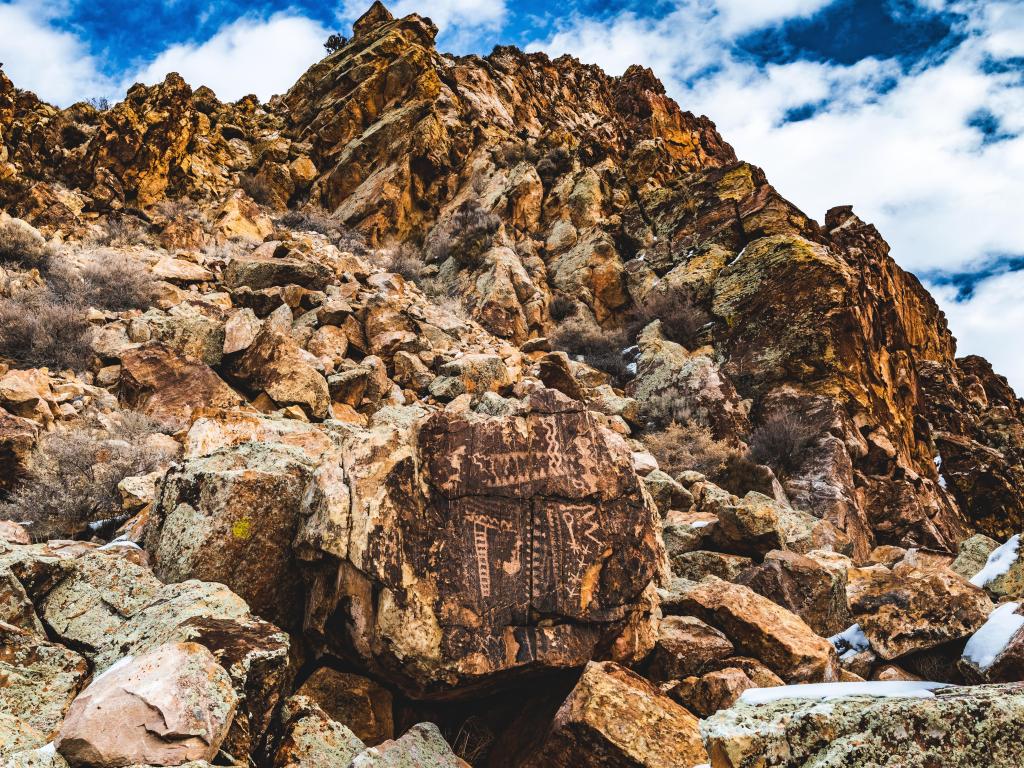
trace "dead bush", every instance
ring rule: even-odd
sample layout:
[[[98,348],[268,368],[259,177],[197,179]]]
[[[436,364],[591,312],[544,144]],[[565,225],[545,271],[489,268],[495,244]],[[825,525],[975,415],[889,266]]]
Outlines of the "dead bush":
[[[87,319],[86,308],[79,303],[69,302],[44,289],[21,293],[11,298],[0,298],[0,356],[8,358],[20,367],[38,367],[45,366],[56,369],[83,370],[91,360],[91,328]]]
[[[80,536],[88,530],[88,524],[115,517],[121,512],[121,498],[117,486],[124,478],[149,473],[174,458],[170,453],[145,439],[158,429],[141,418],[129,417],[132,427],[122,434],[117,431],[85,428],[48,433],[40,441],[33,455],[29,472],[12,491],[7,502],[0,504],[0,517],[27,522],[30,533],[37,540]]]
[[[404,243],[388,250],[383,253],[383,266],[388,271],[400,275],[405,279],[412,282],[419,283],[423,278],[426,265],[418,248],[410,243]]]
[[[769,417],[752,432],[748,441],[750,458],[757,463],[768,465],[779,475],[788,475],[798,468],[807,449],[816,436],[815,428],[797,414],[784,410]]]
[[[428,241],[426,251],[427,263],[441,262],[452,256],[462,268],[472,269],[481,266],[484,253],[490,248],[494,236],[501,227],[501,219],[493,213],[484,209],[477,200],[471,200],[463,203],[449,221],[442,227],[435,230]]]
[[[549,305],[549,313],[552,320],[557,323],[562,322],[576,314],[578,310],[577,303],[569,297],[563,294],[559,294],[553,297]]]
[[[156,280],[145,264],[126,255],[114,252],[96,252],[86,257],[86,263],[80,267],[76,267],[65,261],[54,267],[48,279],[51,290],[68,304],[81,305],[111,311],[124,311],[132,309],[145,309],[151,306],[157,294]]]
[[[269,184],[261,177],[252,173],[246,173],[239,176],[239,186],[252,200],[261,205],[272,205],[274,198],[274,194]]]
[[[339,224],[337,220],[327,211],[320,209],[309,209],[305,210],[290,210],[278,219],[279,224],[295,231],[310,231],[329,236],[337,232]]]
[[[658,461],[661,470],[675,478],[684,471],[697,471],[714,480],[721,475],[736,457],[742,455],[738,450],[727,442],[716,440],[708,427],[692,422],[675,422],[661,430],[645,435],[641,440]]]
[[[646,399],[641,403],[640,410],[641,417],[648,428],[661,429],[673,423],[683,423],[692,421],[695,417],[693,399],[684,392],[675,387],[671,387]]]
[[[26,269],[35,268],[45,272],[49,264],[51,253],[44,240],[39,236],[26,224],[13,220],[0,223],[0,265],[11,265]]]
[[[91,238],[93,244],[99,246],[117,246],[124,247],[136,245],[151,245],[152,241],[147,225],[135,218],[124,215],[115,217],[111,216],[107,221],[105,228],[102,233]]]
[[[667,287],[653,290],[645,297],[643,312],[646,321],[660,320],[665,338],[686,346],[691,346],[700,330],[711,320],[710,314],[695,303],[689,291],[683,288],[674,288]]]
[[[616,384],[621,385],[630,377],[631,371],[623,351],[633,343],[628,329],[604,329],[585,316],[576,315],[559,324],[552,335],[551,341],[554,348],[565,352],[571,357],[581,360],[594,368],[608,373]]]
[[[550,185],[552,181],[569,170],[572,165],[572,157],[570,152],[564,147],[557,147],[547,152],[538,162],[536,168],[539,176],[546,185]]]

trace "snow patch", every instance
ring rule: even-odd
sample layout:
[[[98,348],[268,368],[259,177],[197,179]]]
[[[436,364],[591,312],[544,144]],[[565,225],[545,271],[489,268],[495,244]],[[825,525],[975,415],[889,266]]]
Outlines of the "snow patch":
[[[840,660],[846,660],[853,657],[858,653],[870,649],[869,641],[859,625],[856,623],[840,633],[828,638],[840,655]]]
[[[997,578],[1007,573],[1017,559],[1020,542],[1020,534],[1015,534],[1001,546],[991,552],[984,567],[970,579],[970,583],[979,587],[984,587]]]
[[[748,689],[741,694],[739,701],[746,704],[757,705],[788,699],[830,700],[854,696],[918,698],[933,698],[933,690],[949,686],[945,683],[922,681],[866,681],[864,682],[804,684]]]
[[[963,652],[963,657],[983,670],[988,669],[1006,646],[1014,635],[1024,624],[1024,617],[1015,613],[1021,604],[1014,602],[1008,602],[997,607],[989,616],[986,622],[968,641]]]
[[[689,522],[688,524],[691,528],[698,529],[703,528],[709,525],[713,521],[705,520],[696,520],[698,521]]]
[[[109,550],[120,547],[137,549],[141,550],[142,548],[136,543],[123,538],[119,538],[99,547],[98,550],[102,551],[105,550]]]

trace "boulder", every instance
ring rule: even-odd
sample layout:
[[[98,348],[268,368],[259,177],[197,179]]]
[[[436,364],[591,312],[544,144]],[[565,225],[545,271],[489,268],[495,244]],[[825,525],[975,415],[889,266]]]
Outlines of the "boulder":
[[[164,479],[145,540],[157,578],[171,582],[198,579],[226,584],[247,602],[254,613],[285,627],[299,627],[303,604],[301,579],[291,553],[291,543],[300,522],[299,511],[311,471],[307,458],[298,448],[252,442],[219,450],[208,456],[191,458],[173,468]]]
[[[751,491],[735,503],[721,503],[720,497],[714,497],[716,503],[705,503],[700,508],[714,514],[719,520],[712,533],[713,541],[721,551],[757,557],[761,557],[771,550],[783,549],[803,553],[813,549],[830,545],[839,537],[831,524],[810,514],[781,503],[756,491]]]
[[[337,671],[329,667],[320,667],[300,687],[296,693],[316,703],[331,719],[344,724],[367,746],[373,746],[394,737],[393,704],[391,693],[385,688],[369,679],[355,674]]]
[[[721,632],[695,617],[689,616],[667,616],[660,622],[657,642],[652,653],[648,675],[652,680],[659,681],[683,678],[700,674],[706,666],[715,661],[731,656],[735,650],[733,643]]]
[[[304,696],[298,694],[285,701],[281,709],[280,718],[281,736],[275,751],[272,764],[273,768],[338,768],[350,765],[353,759],[365,750],[366,745],[346,726],[332,719],[313,701]]]
[[[761,564],[747,569],[736,578],[737,583],[745,585],[798,615],[819,635],[827,637],[841,632],[852,623],[847,604],[845,570],[827,568],[809,557],[793,552],[775,550],[766,554]]]
[[[993,611],[978,631],[968,640],[957,666],[969,682],[1013,682],[1024,681],[1024,614],[1019,603],[1008,602],[1002,604]]]
[[[39,433],[39,425],[30,419],[19,417],[11,414],[6,410],[0,407],[0,492],[9,492],[17,480],[23,476],[28,468],[28,463]]]
[[[948,568],[940,565],[922,568],[902,561],[890,569],[880,565],[849,569],[848,600],[853,620],[858,623],[870,642],[871,648],[882,660],[892,660],[913,652],[935,647],[950,641],[968,637],[982,625],[992,609],[991,602],[983,590],[967,582]]]
[[[439,377],[430,384],[429,391],[436,397],[450,399],[463,394],[475,394],[491,391],[500,392],[511,386],[512,380],[507,367],[501,357],[491,354],[470,354],[444,364],[439,369]]]
[[[247,256],[231,259],[224,272],[224,283],[230,288],[246,287],[255,290],[288,285],[296,285],[314,290],[323,290],[334,276],[330,269],[318,263],[295,258],[267,256]],[[262,250],[273,243],[264,243],[258,250]]]
[[[875,766],[886,768],[938,766],[945,768],[975,768],[979,766],[1013,766],[1024,764],[1024,684],[940,688],[929,691],[924,683],[870,683],[866,686],[900,686],[884,694],[880,688],[865,688],[863,683],[840,684],[808,693],[791,692],[791,697],[758,704],[741,702],[718,712],[702,723],[701,729],[713,766],[724,768],[788,768],[792,766]],[[878,695],[856,695],[873,689]],[[789,691],[779,688],[781,696]]]
[[[206,364],[177,354],[162,342],[152,342],[122,354],[119,387],[119,398],[122,406],[143,412],[160,422],[180,426],[189,425],[194,410],[200,407],[229,408],[243,404],[244,400],[233,390]]]
[[[57,750],[72,767],[87,766],[91,768],[119,768],[132,765],[172,766],[195,760],[213,760],[223,742],[235,711],[237,698],[227,674],[207,648],[193,643],[176,643],[161,646],[139,657],[125,657],[94,680],[73,702],[56,741]]]
[[[722,631],[740,652],[760,660],[789,683],[831,681],[838,678],[838,660],[834,648],[827,640],[819,636],[798,616],[746,587],[710,576],[698,583],[674,580],[669,590],[663,593],[663,610],[670,614],[693,615]]]
[[[949,567],[968,581],[984,568],[990,554],[999,547],[999,543],[993,539],[983,534],[976,534],[959,543],[957,557]]]
[[[401,737],[367,749],[353,758],[348,768],[404,768],[416,766],[435,768],[469,768],[467,764],[454,754],[434,723],[421,723],[414,726]]]
[[[709,762],[699,734],[697,718],[636,674],[611,662],[589,662],[577,684],[556,714],[542,748],[527,765],[534,766],[571,765],[599,765],[611,768],[694,768]]]
[[[17,544],[22,545],[31,543],[31,539],[28,532],[24,526],[13,521],[7,520],[0,520],[0,541],[12,544]]]
[[[672,554],[670,561],[672,574],[677,577],[698,581],[709,575],[715,576],[728,581],[734,581],[745,571],[753,565],[753,561],[748,557],[705,550],[698,550],[687,552],[676,552]]]
[[[314,365],[316,358],[301,348],[291,336],[276,329],[268,322],[256,336],[237,362],[232,367],[232,374],[254,391],[262,390],[277,404],[284,407],[297,404],[311,417],[320,419],[327,418],[330,399],[327,382]]]
[[[70,705],[88,678],[89,668],[85,659],[70,649],[47,641],[39,636],[5,623],[0,623],[0,717],[8,721],[0,725],[0,734],[16,723],[23,731],[22,737],[14,742],[21,749],[43,746],[54,737]],[[0,757],[10,748],[0,735]]]
[[[681,681],[668,692],[670,696],[691,711],[703,718],[709,717],[719,710],[728,708],[734,704],[745,690],[757,686],[742,669],[735,667],[725,667],[718,670],[711,671],[699,677],[690,677]]]
[[[415,697],[463,695],[473,688],[491,686],[502,675],[580,666],[604,646],[619,658],[644,656],[654,642],[648,619],[653,601],[652,581],[663,564],[657,513],[631,467],[629,446],[580,404],[546,388],[530,395],[516,415],[440,412],[423,419],[419,409],[400,409],[414,418],[381,419],[372,430],[336,424],[337,453],[321,459],[304,499],[303,520],[294,542],[309,580],[306,631],[340,654],[354,655],[375,674],[394,681]]]

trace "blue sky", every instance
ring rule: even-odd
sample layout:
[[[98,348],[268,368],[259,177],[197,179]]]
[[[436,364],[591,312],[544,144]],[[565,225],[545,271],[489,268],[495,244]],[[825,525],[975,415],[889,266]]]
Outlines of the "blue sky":
[[[743,158],[762,166],[779,190],[818,220],[831,205],[850,203],[888,238],[897,262],[921,276],[946,310],[962,353],[982,353],[1024,391],[1024,111],[1024,0],[563,0],[557,4],[535,0],[398,0],[388,5],[397,14],[420,11],[441,27],[440,48],[458,53],[486,53],[497,43],[575,55],[616,75],[632,62],[651,66],[685,109],[709,115]],[[225,100],[253,92],[265,99],[286,89],[322,53],[321,42],[330,31],[345,31],[369,0],[270,0],[214,2],[191,0],[0,0],[0,59],[15,83],[61,105],[95,94],[117,99],[133,81],[156,82],[175,69],[194,85],[208,84]]]

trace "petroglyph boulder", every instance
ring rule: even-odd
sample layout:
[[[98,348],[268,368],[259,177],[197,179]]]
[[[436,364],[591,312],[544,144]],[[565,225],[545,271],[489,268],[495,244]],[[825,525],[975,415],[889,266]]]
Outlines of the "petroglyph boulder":
[[[336,431],[339,449],[317,467],[296,541],[298,557],[307,560],[307,631],[333,650],[344,650],[417,697],[454,695],[489,684],[504,673],[579,666],[595,656],[633,657],[649,650],[654,636],[647,619],[653,594],[651,585],[663,559],[657,512],[632,468],[628,446],[621,437],[601,426],[596,415],[552,389],[530,395],[521,415],[500,417],[442,412],[412,423],[401,420],[370,430],[344,426]]]

